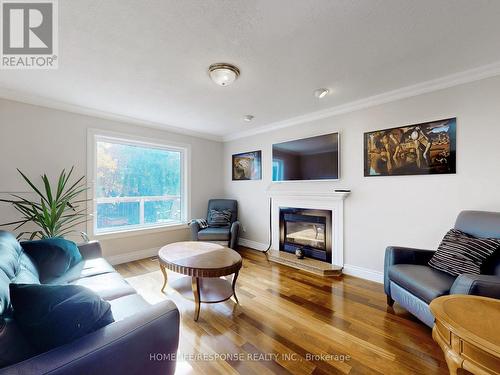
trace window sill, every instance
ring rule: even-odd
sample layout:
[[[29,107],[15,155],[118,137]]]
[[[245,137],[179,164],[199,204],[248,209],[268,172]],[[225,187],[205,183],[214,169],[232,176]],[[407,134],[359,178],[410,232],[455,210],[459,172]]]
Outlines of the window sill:
[[[99,240],[103,240],[120,238],[140,236],[167,231],[171,231],[189,229],[187,221],[182,223],[172,224],[163,225],[146,228],[138,228],[128,229],[106,232],[98,233],[94,233],[91,237],[91,239]]]

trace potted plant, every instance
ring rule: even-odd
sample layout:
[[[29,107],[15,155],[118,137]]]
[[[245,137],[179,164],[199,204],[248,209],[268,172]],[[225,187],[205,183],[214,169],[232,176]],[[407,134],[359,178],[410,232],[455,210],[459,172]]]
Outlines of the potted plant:
[[[15,226],[14,231],[29,223],[35,224],[38,228],[36,231],[24,231],[18,234],[17,238],[41,239],[57,237],[63,237],[71,233],[79,233],[85,241],[89,240],[86,233],[74,230],[75,226],[82,224],[89,220],[90,215],[86,213],[86,204],[81,209],[80,204],[86,203],[88,199],[80,199],[81,195],[89,189],[84,182],[85,176],[79,177],[74,183],[69,183],[74,167],[72,167],[67,174],[64,168],[59,177],[55,186],[52,186],[46,174],[41,177],[43,184],[43,189],[37,188],[24,173],[17,169],[25,181],[37,196],[37,200],[29,200],[14,194],[11,195],[13,199],[0,199],[0,202],[10,203],[22,215],[20,220],[2,224],[0,226]]]

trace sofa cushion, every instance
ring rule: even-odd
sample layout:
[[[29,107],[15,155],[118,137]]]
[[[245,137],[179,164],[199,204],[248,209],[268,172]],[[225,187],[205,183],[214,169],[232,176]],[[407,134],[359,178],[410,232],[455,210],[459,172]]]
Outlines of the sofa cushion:
[[[30,271],[24,268],[20,268],[20,269],[16,275],[11,281],[11,283],[18,284],[40,284],[39,280],[38,279],[35,274],[34,274]]]
[[[10,302],[9,285],[11,282],[18,283],[39,283],[39,277],[37,269],[31,258],[25,253],[17,240],[11,233],[4,231],[0,231],[0,315],[7,313],[10,309]]]
[[[394,265],[389,268],[389,279],[427,303],[440,296],[449,294],[452,285],[455,280],[455,277],[443,272],[434,269],[428,266],[424,265],[398,264],[399,265]]]
[[[28,341],[42,353],[53,348],[73,341],[87,334],[95,331],[109,324],[114,321],[110,304],[102,299],[88,288],[74,285],[42,285],[20,284],[10,284],[11,300],[14,312],[14,318]]]
[[[101,274],[115,272],[114,268],[103,258],[95,258],[93,259],[85,260],[81,262],[70,268],[67,272],[60,276],[47,280],[46,283],[55,284],[63,284],[71,282],[81,278],[93,276]]]
[[[40,278],[38,270],[36,264],[35,264],[33,259],[26,253],[23,251],[19,257],[19,270],[24,270],[28,272],[34,276],[32,277],[38,280],[40,279]]]
[[[134,294],[125,296],[109,301],[113,314],[115,321],[119,321],[151,307],[149,303],[145,301],[143,297],[138,294]]]
[[[199,231],[198,234],[198,239],[202,241],[223,240],[229,240],[230,236],[230,228],[226,226],[227,227],[210,227]]]
[[[0,268],[7,276],[10,279],[14,278],[19,268],[19,260],[21,253],[22,255],[23,250],[19,243],[16,239],[11,233],[4,231],[0,231]]]
[[[10,294],[9,289],[10,279],[3,270],[0,270],[0,317],[8,312],[10,304]]]
[[[2,271],[0,269],[0,315],[10,313],[11,308],[10,303],[10,299],[9,284],[14,283],[39,284],[38,274],[33,264],[29,261],[29,257],[25,254],[21,252],[19,259],[19,265],[17,269],[16,273],[12,279],[9,279],[7,275]]]
[[[102,298],[106,300],[112,300],[124,296],[132,294],[136,294],[136,291],[123,279],[121,275],[116,272],[111,272],[88,277],[81,278],[73,281],[69,284],[74,285],[79,285],[87,287],[96,293]]]
[[[429,266],[441,271],[445,272],[453,276],[457,276],[464,273],[480,275],[483,263],[494,254],[496,250],[500,248],[500,239],[492,238],[477,238],[456,229],[451,229],[444,237],[436,252],[429,262]]]
[[[38,271],[40,275],[40,280],[43,282],[52,278],[63,275],[66,272],[73,266],[80,262],[82,258],[77,246],[74,242],[60,238],[50,238],[46,239],[33,241],[25,241],[20,244],[28,255],[32,258],[37,266]]]

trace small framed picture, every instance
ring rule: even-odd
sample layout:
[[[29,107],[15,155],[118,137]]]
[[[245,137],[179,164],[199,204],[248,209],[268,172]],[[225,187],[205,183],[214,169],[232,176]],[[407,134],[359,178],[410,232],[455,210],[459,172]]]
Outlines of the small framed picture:
[[[258,151],[254,151],[237,154],[232,155],[232,181],[251,180],[262,180],[262,173],[261,150]]]

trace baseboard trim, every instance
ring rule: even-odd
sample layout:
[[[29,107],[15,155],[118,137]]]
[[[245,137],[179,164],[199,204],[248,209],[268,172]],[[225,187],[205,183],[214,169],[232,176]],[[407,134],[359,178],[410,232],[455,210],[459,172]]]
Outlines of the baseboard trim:
[[[384,276],[382,272],[358,266],[345,264],[343,270],[344,274],[357,277],[371,281],[379,283],[383,283]]]
[[[363,279],[379,283],[383,283],[383,274],[382,272],[358,266],[345,264],[343,267],[342,272],[347,275],[358,277]],[[264,251],[268,248],[268,244],[262,243],[244,238],[239,237],[238,244],[255,250]]]
[[[248,247],[253,249],[261,251],[265,251],[268,247],[269,245],[265,243],[262,243],[255,241],[243,238],[240,237],[238,240],[238,244],[242,246]]]
[[[147,258],[152,257],[158,255],[159,247],[153,248],[140,250],[126,253],[108,256],[105,256],[105,258],[110,264],[115,265],[129,262]]]
[[[115,255],[105,256],[106,259],[110,264],[115,265],[129,262],[147,258],[158,255],[159,247],[153,248],[134,251]],[[242,246],[248,247],[256,250],[263,251],[267,250],[268,244],[258,242],[242,238],[239,238],[238,244]],[[228,244],[224,243],[225,247]]]

